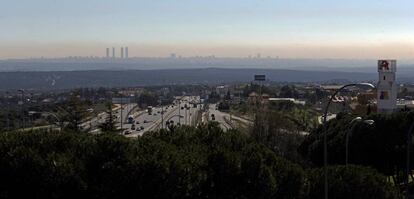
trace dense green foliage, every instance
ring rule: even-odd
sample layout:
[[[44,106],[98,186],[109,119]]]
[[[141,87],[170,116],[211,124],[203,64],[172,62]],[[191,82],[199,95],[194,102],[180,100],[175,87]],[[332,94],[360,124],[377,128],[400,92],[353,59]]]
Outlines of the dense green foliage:
[[[407,113],[403,112],[389,115],[377,114],[371,115],[363,119],[371,119],[375,121],[374,125],[369,125],[363,122],[358,122],[350,123],[356,117],[352,115],[340,115],[335,119],[328,122],[326,127],[328,139],[328,159],[330,164],[345,164],[345,152],[346,134],[349,133],[349,162],[355,164],[369,166],[374,168],[386,175],[395,177],[394,182],[402,182],[402,175],[406,165],[406,154],[407,132],[411,124],[414,120],[414,113]],[[322,125],[311,133],[305,140],[300,149],[301,153],[316,165],[322,165],[323,145],[323,132]],[[414,158],[411,158],[411,167],[414,168]]]
[[[261,111],[261,114],[256,114],[251,134],[255,140],[273,150],[276,154],[295,162],[303,162],[302,157],[297,150],[303,141],[306,133],[317,125],[317,117],[316,113],[306,106],[302,105],[298,105],[291,102],[279,101],[281,102],[272,102],[267,105],[266,109]]]
[[[157,96],[153,93],[149,92],[143,92],[138,98],[138,104],[142,107],[151,106],[155,106],[159,104]]]
[[[147,133],[136,139],[130,139],[114,134],[109,133],[96,136],[85,134],[62,132],[26,132],[6,133],[0,134],[0,198],[198,198],[272,198],[293,199],[322,198],[323,171],[319,169],[310,170],[306,174],[300,166],[278,156],[271,150],[245,135],[235,130],[223,132],[215,122],[195,128],[186,126]],[[340,166],[330,168],[330,192],[333,198],[360,198],[393,199],[398,197],[395,187],[391,187],[382,176],[373,170],[360,167],[351,167],[347,169]]]
[[[387,182],[386,177],[378,174],[375,170],[359,166],[349,165],[348,167],[344,166],[328,167],[328,180],[329,184],[328,192],[330,198],[341,199],[393,199],[400,198],[397,189]],[[308,174],[309,186],[309,190],[308,199],[321,199],[324,195],[324,175],[323,168],[310,170]]]
[[[173,131],[161,131],[147,134],[137,139],[129,139],[111,134],[106,134],[98,136],[70,133],[51,133],[41,132],[9,133],[0,135],[0,194],[0,198],[78,198],[82,197],[95,198],[195,198],[302,198],[304,187],[304,172],[300,167],[276,156],[273,152],[235,131],[224,132],[214,124],[197,128],[189,127],[178,128]]]

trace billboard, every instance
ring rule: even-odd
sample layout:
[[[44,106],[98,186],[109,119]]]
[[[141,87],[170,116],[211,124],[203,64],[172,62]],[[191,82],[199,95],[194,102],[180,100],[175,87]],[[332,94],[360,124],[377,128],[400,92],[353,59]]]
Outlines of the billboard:
[[[264,75],[254,75],[254,80],[257,81],[265,81],[266,80],[266,76]]]
[[[396,72],[396,60],[378,60],[378,72]]]

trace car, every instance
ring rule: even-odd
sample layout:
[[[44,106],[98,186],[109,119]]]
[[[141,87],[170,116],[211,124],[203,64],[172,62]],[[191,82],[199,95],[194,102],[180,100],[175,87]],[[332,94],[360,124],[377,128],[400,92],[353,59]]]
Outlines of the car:
[[[144,120],[144,123],[148,123],[148,121],[146,120]]]
[[[131,134],[131,132],[129,131],[125,131],[124,134],[127,135]]]
[[[140,128],[136,128],[136,131],[141,131],[141,129]]]
[[[140,122],[138,121],[136,121],[136,124],[140,124]]]
[[[159,114],[162,112],[158,111],[156,112]]]
[[[142,130],[144,130],[144,127],[142,126],[139,128]]]
[[[152,115],[157,116],[157,113],[155,113]]]

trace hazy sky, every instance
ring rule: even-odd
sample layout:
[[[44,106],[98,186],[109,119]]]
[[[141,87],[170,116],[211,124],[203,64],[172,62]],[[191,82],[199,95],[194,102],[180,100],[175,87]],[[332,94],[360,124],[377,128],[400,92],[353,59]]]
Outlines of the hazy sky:
[[[369,58],[384,57],[405,59],[414,58],[414,0],[408,0],[286,0],[117,0],[0,0],[0,58],[48,57],[77,55],[88,56],[104,56],[106,47],[129,46],[131,56],[166,56],[172,52],[186,56],[215,54],[217,56],[246,56],[260,53],[264,56],[323,58]]]

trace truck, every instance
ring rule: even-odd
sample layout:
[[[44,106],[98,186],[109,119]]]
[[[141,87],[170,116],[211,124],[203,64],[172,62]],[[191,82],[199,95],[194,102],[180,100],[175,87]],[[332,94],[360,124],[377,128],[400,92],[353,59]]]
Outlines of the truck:
[[[148,115],[152,115],[152,108],[153,110],[152,106],[148,106],[147,109]]]

